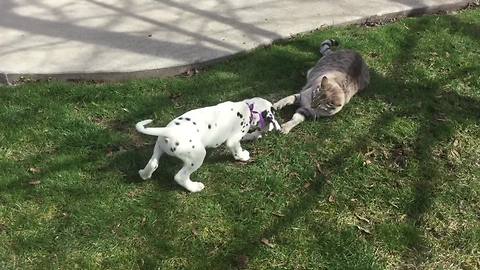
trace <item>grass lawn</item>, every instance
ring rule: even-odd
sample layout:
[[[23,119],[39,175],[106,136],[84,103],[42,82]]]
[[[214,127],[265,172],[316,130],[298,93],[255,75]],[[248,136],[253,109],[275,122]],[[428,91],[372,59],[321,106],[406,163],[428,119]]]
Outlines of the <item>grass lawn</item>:
[[[0,88],[0,269],[234,269],[238,268],[263,269],[479,269],[480,262],[480,8],[449,15],[403,19],[392,24],[372,28],[355,26],[327,29],[254,51],[191,77],[131,81],[117,84],[100,84],[47,82]],[[319,58],[318,45],[326,38],[337,38],[343,47],[360,51],[371,68],[372,80],[368,90],[357,96],[336,116],[304,123],[287,135],[272,134],[254,144],[245,144],[255,161],[246,164],[235,162],[224,147],[209,150],[204,164],[191,178],[205,182],[205,191],[191,195],[174,182],[172,178],[181,165],[177,159],[163,157],[151,180],[141,181],[137,173],[150,157],[155,137],[137,134],[133,126],[139,120],[154,118],[158,126],[187,110],[224,101],[260,96],[275,100],[298,91],[305,81],[305,72]],[[285,122],[294,109],[287,109],[279,115]]]

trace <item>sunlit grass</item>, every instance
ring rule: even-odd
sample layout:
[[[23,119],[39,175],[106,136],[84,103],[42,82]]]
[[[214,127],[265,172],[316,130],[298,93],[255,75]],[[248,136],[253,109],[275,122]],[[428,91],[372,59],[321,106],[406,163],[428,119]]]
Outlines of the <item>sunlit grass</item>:
[[[480,66],[480,10],[470,10],[459,14],[405,19],[389,25],[372,28],[354,26],[328,29],[255,51],[214,67],[195,76],[155,80],[140,80],[114,84],[29,83],[12,88],[0,87],[0,268],[15,269],[73,268],[124,269],[232,269],[246,267],[253,269],[395,269],[403,268],[440,269],[476,269],[480,267],[480,143]],[[372,69],[371,87],[351,101],[337,116],[303,124],[286,136],[272,134],[254,144],[245,145],[255,160],[251,164],[235,163],[224,148],[209,150],[205,163],[191,178],[203,181],[207,188],[199,194],[190,194],[174,183],[173,176],[181,165],[176,159],[163,158],[152,180],[141,181],[136,173],[149,159],[155,138],[137,134],[133,127],[137,121],[153,117],[159,126],[184,111],[225,101],[261,96],[274,100],[298,91],[303,86],[305,73],[318,59],[318,45],[326,38],[337,38],[343,47],[358,50]],[[279,116],[286,121],[293,111],[288,109]]]

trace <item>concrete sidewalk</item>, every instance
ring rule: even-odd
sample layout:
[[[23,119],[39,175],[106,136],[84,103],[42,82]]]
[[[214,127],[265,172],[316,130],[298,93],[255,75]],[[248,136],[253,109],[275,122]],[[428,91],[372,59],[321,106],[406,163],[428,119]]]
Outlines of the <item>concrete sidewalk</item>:
[[[358,22],[374,17],[389,17],[405,15],[411,12],[424,13],[461,8],[474,1],[450,0],[380,0],[366,1],[344,0],[208,0],[188,1],[182,0],[0,0],[0,82],[13,81],[24,75],[35,77],[56,77],[62,79],[91,79],[114,80],[143,77],[172,75],[184,71],[192,65],[220,60],[237,53],[295,34],[326,26]]]

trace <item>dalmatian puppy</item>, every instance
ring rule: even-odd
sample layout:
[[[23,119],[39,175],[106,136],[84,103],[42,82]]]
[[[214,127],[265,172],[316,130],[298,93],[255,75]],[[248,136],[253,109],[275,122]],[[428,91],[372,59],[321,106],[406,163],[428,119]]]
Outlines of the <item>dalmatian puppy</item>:
[[[165,127],[144,127],[153,121],[151,119],[136,123],[136,130],[141,133],[158,137],[151,157],[144,169],[139,170],[139,174],[144,180],[149,179],[157,168],[159,159],[163,153],[179,158],[184,162],[183,166],[174,177],[176,182],[191,192],[198,192],[204,189],[204,184],[200,182],[195,182],[190,179],[190,175],[198,169],[202,164],[206,154],[206,148],[215,148],[226,142],[226,146],[232,153],[235,160],[246,161],[250,159],[249,152],[241,147],[241,141],[259,139],[266,131],[281,129],[272,112],[272,104],[267,100],[260,98],[253,98],[238,102],[226,102],[213,106],[191,110],[173,120]],[[251,133],[247,133],[251,130],[255,130]]]

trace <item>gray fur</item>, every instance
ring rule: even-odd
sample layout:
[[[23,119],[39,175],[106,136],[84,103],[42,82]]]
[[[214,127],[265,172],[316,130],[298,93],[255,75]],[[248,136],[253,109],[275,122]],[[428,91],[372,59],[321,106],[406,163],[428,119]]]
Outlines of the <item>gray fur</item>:
[[[368,86],[370,77],[368,67],[362,58],[357,52],[350,50],[346,50],[332,51],[331,47],[339,44],[335,40],[329,39],[321,43],[320,50],[323,56],[307,73],[307,82],[299,94],[288,96],[278,101],[273,105],[274,109],[279,110],[288,105],[295,104],[299,107],[291,120],[283,124],[281,131],[286,134],[294,127],[302,122],[307,118],[315,119],[320,116],[331,116],[339,112],[350,100],[356,93],[364,89]]]
[[[298,100],[295,102],[301,107],[296,111],[308,118],[316,118],[320,116],[330,116],[335,114],[343,108],[357,92],[366,88],[369,83],[369,72],[368,67],[360,55],[356,52],[352,50],[343,50],[333,51],[330,49],[325,49],[326,42],[333,43],[331,39],[322,43],[321,50],[324,55],[307,74],[307,82],[300,93]]]

